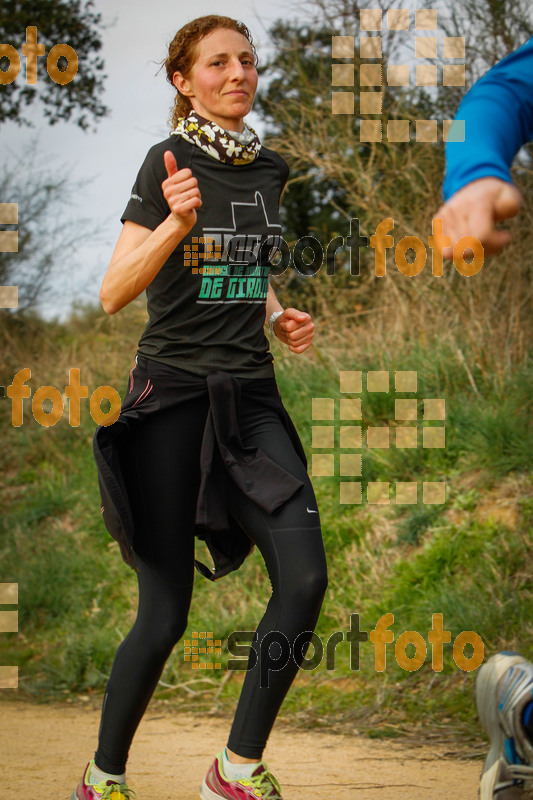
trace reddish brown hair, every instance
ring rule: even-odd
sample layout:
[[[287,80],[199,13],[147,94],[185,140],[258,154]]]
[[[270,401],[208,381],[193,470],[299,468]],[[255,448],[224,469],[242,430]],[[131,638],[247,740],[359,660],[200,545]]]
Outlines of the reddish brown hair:
[[[174,86],[172,79],[174,73],[178,71],[186,78],[197,58],[197,52],[196,45],[207,35],[216,29],[223,28],[233,30],[241,34],[249,41],[254,56],[254,60],[257,67],[257,56],[250,31],[245,24],[226,16],[208,15],[196,19],[188,23],[177,32],[169,46],[168,55],[164,62],[168,81]],[[171,110],[171,124],[174,129],[179,117],[186,117],[192,109],[191,100],[176,90],[177,94],[174,105]]]

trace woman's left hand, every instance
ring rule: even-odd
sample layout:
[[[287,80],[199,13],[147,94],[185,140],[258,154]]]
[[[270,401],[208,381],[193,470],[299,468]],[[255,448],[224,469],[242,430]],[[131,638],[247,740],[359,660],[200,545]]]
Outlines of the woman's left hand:
[[[286,308],[281,315],[277,317],[274,323],[274,331],[278,339],[289,346],[290,351],[297,353],[302,353],[311,345],[314,333],[314,325],[309,314],[293,308]]]

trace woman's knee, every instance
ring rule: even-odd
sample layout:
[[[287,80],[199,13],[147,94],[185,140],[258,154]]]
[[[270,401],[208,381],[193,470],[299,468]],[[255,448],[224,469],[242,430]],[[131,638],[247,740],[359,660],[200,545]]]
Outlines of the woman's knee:
[[[146,642],[146,646],[158,654],[170,653],[187,628],[188,616],[192,593],[192,585],[177,586],[173,582],[138,558],[139,600],[136,627]]]
[[[139,642],[142,642],[142,648],[146,656],[159,662],[165,661],[170,655],[175,646],[181,639],[187,627],[187,610],[183,613],[158,615],[158,619],[138,618],[133,629]]]
[[[321,605],[323,599],[328,585],[328,581],[327,568],[325,562],[306,567],[301,564],[297,573],[293,573],[289,580],[290,586],[286,591],[295,603],[311,606]]]
[[[305,577],[305,588],[304,590],[308,597],[315,599],[321,599],[324,597],[328,584],[327,566],[324,564],[314,570],[309,572]]]
[[[162,620],[159,625],[156,634],[154,631],[155,644],[161,651],[170,653],[183,636],[187,627],[187,612],[174,618]]]

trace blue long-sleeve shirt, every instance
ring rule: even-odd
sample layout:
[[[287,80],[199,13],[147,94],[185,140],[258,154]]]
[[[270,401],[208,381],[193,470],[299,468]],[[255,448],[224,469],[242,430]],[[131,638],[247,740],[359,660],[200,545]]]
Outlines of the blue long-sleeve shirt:
[[[493,176],[511,183],[510,167],[515,155],[523,144],[533,139],[533,36],[525,44],[492,67],[467,93],[459,106],[455,120],[465,120],[465,142],[448,142],[446,146],[446,172],[443,188],[444,199],[448,200],[454,193],[468,183],[482,177]]]

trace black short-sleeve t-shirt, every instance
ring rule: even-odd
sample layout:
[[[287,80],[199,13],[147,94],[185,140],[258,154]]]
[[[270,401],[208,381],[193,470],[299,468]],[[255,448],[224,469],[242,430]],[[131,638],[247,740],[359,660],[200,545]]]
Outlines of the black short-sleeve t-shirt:
[[[264,331],[266,294],[268,290],[269,257],[280,240],[279,199],[288,176],[288,166],[282,157],[264,146],[252,163],[237,166],[221,162],[179,136],[173,135],[150,149],[140,170],[121,221],[130,220],[153,230],[171,213],[160,186],[167,176],[163,154],[167,149],[173,153],[179,168],[189,167],[197,179],[202,199],[195,226],[179,244],[146,289],[149,319],[139,342],[138,352],[146,357],[205,376],[216,370],[225,370],[239,377],[261,378],[274,376],[273,359]]]

